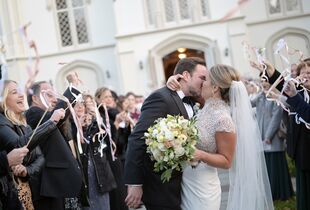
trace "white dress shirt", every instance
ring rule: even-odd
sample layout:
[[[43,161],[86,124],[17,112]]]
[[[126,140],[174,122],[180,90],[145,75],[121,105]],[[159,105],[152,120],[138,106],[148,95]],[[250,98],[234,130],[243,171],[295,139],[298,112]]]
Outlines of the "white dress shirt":
[[[184,105],[187,112],[189,118],[193,117],[194,113],[192,108],[191,105],[183,102]],[[185,95],[182,90],[178,90],[180,91],[176,91],[178,95],[181,99],[182,100],[185,96]]]

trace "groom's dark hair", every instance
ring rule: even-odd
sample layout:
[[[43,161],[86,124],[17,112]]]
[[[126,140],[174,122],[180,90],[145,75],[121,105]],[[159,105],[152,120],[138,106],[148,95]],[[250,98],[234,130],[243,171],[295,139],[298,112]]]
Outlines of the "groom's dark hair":
[[[180,60],[179,61],[176,65],[175,69],[174,70],[174,75],[178,74],[182,74],[184,71],[188,71],[192,76],[192,74],[196,66],[200,64],[201,65],[206,66],[206,62],[201,58],[197,57],[187,57],[189,58],[184,58]]]

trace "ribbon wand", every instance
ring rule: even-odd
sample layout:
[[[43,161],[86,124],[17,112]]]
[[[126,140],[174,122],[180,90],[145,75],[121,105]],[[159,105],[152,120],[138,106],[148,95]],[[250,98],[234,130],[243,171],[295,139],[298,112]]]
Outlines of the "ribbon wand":
[[[46,108],[42,116],[36,126],[36,127],[33,132],[29,139],[29,141],[28,141],[26,146],[28,147],[31,142],[33,138],[33,137],[37,131],[37,130],[40,125],[42,121],[46,115],[48,111],[49,107],[49,105],[46,100],[44,96],[40,93],[40,99],[42,103]]]

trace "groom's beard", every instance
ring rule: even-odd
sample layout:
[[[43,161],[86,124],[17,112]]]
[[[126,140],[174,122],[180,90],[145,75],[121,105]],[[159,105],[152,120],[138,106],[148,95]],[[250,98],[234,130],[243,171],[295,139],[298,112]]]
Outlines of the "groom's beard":
[[[190,96],[196,99],[196,98],[200,98],[201,96],[201,90],[196,90],[194,87],[190,86],[189,89]]]

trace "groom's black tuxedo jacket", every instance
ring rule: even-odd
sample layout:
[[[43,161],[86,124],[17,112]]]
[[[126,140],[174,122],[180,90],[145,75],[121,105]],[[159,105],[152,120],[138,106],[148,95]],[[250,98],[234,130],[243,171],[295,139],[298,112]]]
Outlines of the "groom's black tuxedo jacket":
[[[174,172],[169,182],[162,183],[161,178],[160,180],[161,173],[155,173],[153,170],[154,162],[151,162],[150,155],[146,153],[146,148],[145,139],[143,138],[144,134],[151,125],[153,125],[155,120],[161,117],[166,117],[167,114],[174,115],[181,115],[188,119],[188,115],[182,101],[176,92],[169,90],[166,86],[152,93],[145,101],[141,110],[141,115],[132,133],[129,137],[125,166],[125,184],[130,185],[143,185],[143,202],[148,206],[158,207],[157,209],[163,208],[168,209],[179,210],[180,208],[181,197],[180,193],[181,189],[181,182],[182,174],[179,172]]]

